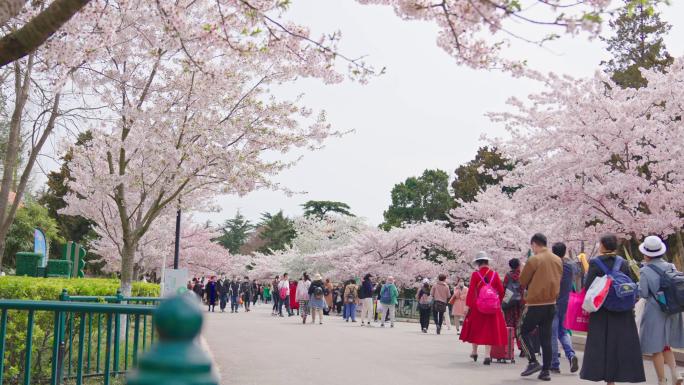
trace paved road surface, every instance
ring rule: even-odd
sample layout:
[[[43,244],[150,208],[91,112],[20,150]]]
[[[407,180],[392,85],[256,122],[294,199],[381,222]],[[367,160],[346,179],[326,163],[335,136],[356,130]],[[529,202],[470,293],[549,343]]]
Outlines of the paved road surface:
[[[474,384],[504,384],[508,385],[542,383],[534,377],[522,379],[519,375],[527,361],[518,361],[514,364],[494,364],[487,366],[469,360],[470,345],[460,343],[454,331],[446,331],[440,336],[433,334],[425,335],[420,332],[418,324],[397,323],[395,328],[361,327],[359,323],[344,323],[340,317],[326,317],[323,325],[302,325],[300,317],[272,318],[269,305],[259,305],[250,313],[213,313],[206,317],[204,336],[219,368],[223,385],[421,385]],[[551,383],[557,385],[586,383],[569,372],[567,361],[562,361],[563,374],[554,376]],[[656,384],[651,364],[646,362],[648,384]]]

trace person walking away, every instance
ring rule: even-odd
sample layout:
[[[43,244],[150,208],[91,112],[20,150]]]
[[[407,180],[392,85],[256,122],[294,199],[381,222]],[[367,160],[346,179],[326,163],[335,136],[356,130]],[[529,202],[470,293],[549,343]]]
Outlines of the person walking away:
[[[604,381],[611,385],[620,382],[638,383],[645,381],[645,375],[641,348],[633,310],[616,312],[608,310],[604,305],[599,310],[590,314],[587,336],[580,375],[581,379],[591,381]],[[607,268],[612,270],[615,263],[619,260],[616,253],[618,242],[616,235],[608,234],[600,237],[599,248],[600,255],[590,260],[584,288],[588,289],[596,279],[606,274],[596,261],[600,260]],[[619,269],[623,274],[630,275],[629,268],[626,263],[620,263]]]
[[[356,308],[358,301],[358,288],[355,283],[354,279],[350,279],[347,284],[344,290],[344,312],[343,317],[346,323],[350,321],[356,322]]]
[[[442,273],[443,274],[439,274],[437,283],[431,288],[431,295],[433,302],[432,310],[433,312],[433,318],[436,325],[436,332],[439,336],[444,319],[444,314],[447,309],[447,303],[452,294],[446,282],[446,275]]]
[[[491,365],[491,346],[507,346],[507,333],[505,321],[500,306],[500,302],[504,295],[504,289],[499,275],[489,267],[490,258],[486,252],[480,250],[473,261],[477,268],[472,274],[470,280],[470,286],[466,294],[466,313],[460,335],[460,341],[471,343],[472,349],[470,357],[475,362],[478,358],[478,349],[480,345],[485,345],[485,354],[484,365]]]
[[[386,280],[383,280],[375,286],[375,290],[374,294],[375,300],[375,313],[374,322],[377,323],[377,322],[382,320],[382,313],[381,315],[382,307],[380,301],[380,295],[382,288],[386,284]]]
[[[505,290],[504,299],[502,302],[502,307],[507,327],[513,328],[513,330],[517,330],[524,305],[524,290],[520,283],[521,264],[519,258],[513,258],[508,262],[510,270],[504,277],[503,285]],[[523,352],[520,339],[516,339],[518,348],[521,352],[520,356],[524,357],[526,353]]]
[[[418,302],[418,306],[420,318],[420,323],[422,333],[427,333],[429,328],[430,320],[430,312],[432,308],[432,304],[431,289],[428,278],[423,278],[422,285],[416,294],[416,299]]]
[[[546,236],[538,232],[531,238],[530,245],[534,255],[528,259],[520,275],[520,284],[527,289],[526,301],[517,332],[523,349],[529,361],[527,368],[522,372],[520,376],[529,376],[539,371],[539,380],[550,381],[550,372],[552,357],[552,351],[551,344],[553,319],[556,312],[556,301],[558,297],[563,269],[561,260],[548,249]],[[534,348],[534,343],[532,333],[538,327],[542,354],[542,365],[538,362]]]
[[[278,311],[278,316],[283,317],[282,309],[284,305],[285,307],[289,318],[294,314],[293,313],[290,307],[290,285],[289,278],[286,272],[282,277],[278,284],[278,294],[280,299],[279,304]]]
[[[394,327],[395,317],[396,319],[396,306],[398,303],[398,290],[396,286],[394,277],[389,276],[386,284],[382,287],[380,295],[380,301],[383,306],[387,311],[384,315],[381,323],[381,327],[383,327],[389,318],[390,323],[390,327]]]
[[[316,274],[313,281],[308,289],[310,299],[309,303],[311,307],[312,317],[312,323],[316,323],[316,319],[318,316],[319,324],[323,324],[323,317],[325,308],[326,310],[327,304],[325,298],[325,285],[320,274]]]
[[[221,312],[224,312],[228,302],[228,294],[230,290],[230,284],[228,280],[223,276],[217,285],[218,292],[219,296],[219,303]]]
[[[270,303],[270,284],[266,283],[267,284],[262,284],[263,296],[265,305]]]
[[[300,314],[302,318],[302,323],[306,325],[307,314],[308,316],[309,294],[309,289],[311,282],[308,274],[305,272],[302,277],[297,286],[298,289],[295,294],[296,295],[296,299],[299,304],[301,310]]]
[[[326,305],[327,305],[325,311],[324,309],[324,314],[328,315],[330,310],[334,308],[334,300],[333,302],[334,296],[334,286],[329,278],[326,278],[325,282],[324,293]]]
[[[454,324],[456,328],[457,333],[460,334],[460,330],[461,324],[465,316],[465,302],[467,295],[468,289],[465,285],[464,281],[459,278],[456,283],[455,287],[454,292],[449,302],[452,304],[452,314],[454,318]]]
[[[359,297],[361,304],[361,326],[365,326],[365,322],[367,322],[368,326],[372,326],[371,322],[373,318],[373,291],[372,274],[369,273],[364,276],[359,293]]]
[[[200,300],[201,301],[203,297],[203,288],[201,283],[198,278],[193,278],[193,289],[192,287],[193,292],[197,295]]]
[[[669,303],[666,286],[677,287],[677,280],[684,286],[684,275],[678,272],[673,264],[668,263],[662,258],[667,250],[665,243],[658,236],[647,236],[639,247],[646,264],[640,271],[640,297],[646,300],[640,324],[640,342],[642,354],[652,355],[652,360],[658,379],[659,385],[668,384],[665,373],[665,364],[669,367],[673,384],[680,385],[684,384],[684,379],[677,371],[675,357],[672,348],[684,348],[684,320],[681,312],[682,308],[677,309],[673,307],[680,305],[670,297]]]
[[[296,299],[297,287],[298,282],[293,280],[294,281],[290,281],[289,287],[290,285],[290,308],[292,312],[297,311],[297,315],[301,314],[300,313],[299,309],[299,305]]]
[[[252,285],[248,277],[244,276],[244,281],[242,285],[242,295],[243,303],[245,308],[245,312],[249,312],[250,310],[250,304],[252,296],[253,296]]]
[[[259,298],[260,294],[260,292],[259,287],[256,280],[253,280],[252,283],[251,292],[252,290],[252,306],[255,306]]]
[[[206,292],[208,308],[208,312],[214,312],[216,302],[218,298],[218,292],[217,287],[216,276],[212,276],[207,284]]]
[[[278,286],[280,281],[280,278],[277,274],[274,279],[271,283],[270,291],[273,298],[273,304],[272,313],[273,317],[278,315],[280,299],[279,294]]]
[[[230,286],[231,308],[231,313],[238,313],[239,309],[239,298],[241,294],[241,283],[238,277],[231,282]]]
[[[343,315],[343,306],[344,302],[343,297],[344,293],[344,289],[342,284],[338,284],[334,291],[333,302],[334,300],[334,305],[336,310],[336,314],[339,316]]]
[[[551,342],[552,352],[551,373],[560,374],[560,363],[558,347],[559,341],[562,346],[566,357],[569,361],[571,373],[575,373],[579,369],[578,360],[572,344],[571,336],[564,326],[565,315],[567,310],[570,293],[572,290],[575,274],[575,269],[572,263],[566,257],[567,246],[563,243],[559,242],[552,245],[552,250],[553,254],[560,258],[562,263],[562,274],[559,295],[556,304],[556,313],[553,320]]]

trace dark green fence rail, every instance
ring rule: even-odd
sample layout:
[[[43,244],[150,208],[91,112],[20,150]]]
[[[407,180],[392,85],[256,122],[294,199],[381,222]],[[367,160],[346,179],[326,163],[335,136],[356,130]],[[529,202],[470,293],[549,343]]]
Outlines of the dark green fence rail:
[[[139,355],[151,347],[155,338],[152,326],[152,316],[158,303],[160,299],[143,297],[126,298],[119,295],[111,297],[70,297],[65,291],[59,301],[0,300],[0,384],[74,384],[81,385],[87,379],[99,377],[99,383],[109,385],[112,379],[137,365]]]

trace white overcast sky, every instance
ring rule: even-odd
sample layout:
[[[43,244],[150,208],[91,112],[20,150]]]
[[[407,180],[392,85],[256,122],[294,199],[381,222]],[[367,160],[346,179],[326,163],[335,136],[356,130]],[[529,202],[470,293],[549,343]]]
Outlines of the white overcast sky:
[[[382,223],[382,213],[390,203],[390,190],[395,184],[428,168],[441,168],[451,175],[458,165],[472,159],[481,143],[480,136],[484,133],[494,137],[504,135],[501,127],[493,124],[484,116],[485,112],[506,110],[505,100],[512,96],[524,97],[539,89],[539,85],[530,80],[513,78],[498,72],[476,71],[460,66],[435,44],[437,26],[426,22],[408,22],[397,18],[390,7],[364,6],[350,0],[295,0],[289,13],[292,20],[311,27],[313,34],[340,29],[344,35],[340,49],[351,56],[367,54],[369,62],[378,67],[387,66],[387,74],[364,85],[348,82],[336,85],[326,85],[314,80],[303,80],[286,92],[293,94],[304,93],[304,103],[310,107],[327,111],[329,121],[339,130],[355,129],[353,134],[329,140],[324,149],[306,154],[299,164],[278,176],[275,180],[291,189],[308,193],[289,197],[280,192],[258,191],[242,198],[231,196],[220,197],[217,201],[223,211],[216,213],[194,215],[197,221],[207,219],[218,224],[239,210],[250,219],[258,219],[260,212],[281,210],[290,216],[301,215],[301,204],[308,200],[334,200],[348,203],[355,214],[367,218],[372,225]],[[601,41],[579,37],[562,39],[543,49],[522,42],[514,43],[509,53],[528,60],[531,68],[578,76],[591,76],[607,54]],[[684,2],[677,1],[662,9],[663,16],[674,26],[666,42],[671,55],[684,56]]]

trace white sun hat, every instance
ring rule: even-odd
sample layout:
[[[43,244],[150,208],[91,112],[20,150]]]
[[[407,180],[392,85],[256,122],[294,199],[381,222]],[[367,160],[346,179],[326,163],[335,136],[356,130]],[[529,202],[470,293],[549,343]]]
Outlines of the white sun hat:
[[[667,248],[664,242],[657,236],[647,236],[644,240],[639,247],[640,252],[646,256],[651,257],[658,257],[662,256],[667,252]]]
[[[478,252],[473,262],[481,261],[482,260],[491,261],[491,259],[485,251],[482,251]]]

